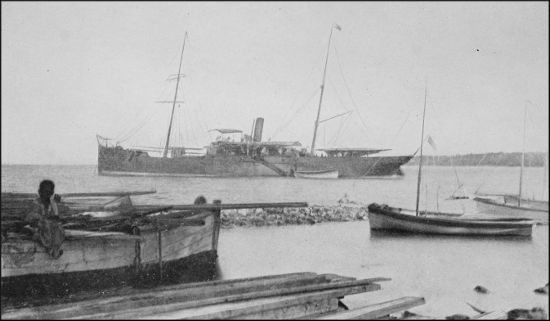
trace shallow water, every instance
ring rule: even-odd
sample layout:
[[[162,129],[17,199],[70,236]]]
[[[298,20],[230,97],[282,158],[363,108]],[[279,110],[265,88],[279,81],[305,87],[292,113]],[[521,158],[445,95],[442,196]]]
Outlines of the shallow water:
[[[381,283],[382,290],[348,297],[344,301],[352,307],[364,305],[405,296],[422,296],[427,300],[425,305],[412,309],[413,312],[440,318],[455,313],[476,314],[465,302],[489,311],[542,306],[548,312],[548,296],[534,293],[534,289],[545,285],[548,281],[549,264],[548,253],[549,226],[536,226],[532,238],[483,238],[428,236],[371,233],[367,221],[294,226],[223,229],[219,240],[219,268],[223,279],[303,271],[322,273],[335,273],[358,278],[389,277],[391,281]],[[98,176],[96,166],[44,166],[2,165],[2,192],[35,192],[41,179],[48,178],[55,180],[57,193],[157,189],[157,194],[134,197],[137,203],[161,204],[192,203],[196,196],[203,195],[209,200],[220,199],[223,203],[258,202],[306,201],[310,204],[333,205],[346,194],[350,200],[367,204],[373,202],[414,209],[415,204],[417,168],[408,166],[402,167],[406,176],[389,179],[312,180],[287,178],[246,178],[114,177]],[[475,212],[475,206],[471,200],[445,201],[457,186],[457,176],[469,193],[481,187],[482,192],[518,193],[519,168],[503,167],[457,167],[457,175],[451,167],[425,167],[423,177],[420,207],[455,212]],[[524,195],[541,198],[543,189],[542,168],[526,168],[524,175]],[[478,294],[472,290],[478,284],[490,289],[488,294]]]

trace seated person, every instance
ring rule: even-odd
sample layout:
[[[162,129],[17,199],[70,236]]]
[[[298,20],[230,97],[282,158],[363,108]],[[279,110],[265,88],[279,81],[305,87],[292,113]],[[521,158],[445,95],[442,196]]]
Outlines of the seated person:
[[[33,203],[25,219],[31,226],[35,239],[41,243],[49,254],[54,258],[59,258],[63,252],[60,247],[64,240],[65,236],[64,230],[58,222],[59,218],[59,211],[58,202],[60,202],[60,197],[54,194],[55,184],[50,180],[44,180],[40,183],[38,192],[39,196]]]

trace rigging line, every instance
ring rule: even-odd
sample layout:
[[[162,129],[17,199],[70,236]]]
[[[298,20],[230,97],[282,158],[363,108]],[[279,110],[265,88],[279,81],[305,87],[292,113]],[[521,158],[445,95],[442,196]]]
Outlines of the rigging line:
[[[123,142],[128,140],[128,139],[132,137],[148,123],[152,118],[153,114],[153,110],[150,110],[149,114],[137,125],[129,131],[123,136],[118,139],[119,142]]]
[[[405,119],[399,128],[397,132],[392,139],[392,144],[396,140],[400,133],[410,116],[411,110],[409,110],[405,118]]]
[[[132,136],[143,127],[146,123],[150,121],[153,115],[153,111],[149,111],[151,112],[134,127],[127,131],[125,135],[120,135],[120,137],[118,138],[126,140]]]
[[[182,127],[182,123],[183,111],[180,104],[178,104],[178,128],[179,140],[179,144],[180,146],[184,146],[184,140],[181,129]]]
[[[329,77],[328,76],[329,82],[329,83],[333,89],[336,94],[336,96],[340,102],[342,107],[345,109],[343,110],[349,111],[349,110],[345,108],[345,105],[341,99],[340,95],[338,95],[338,91],[337,91],[336,87],[332,81],[333,80]],[[336,133],[336,135],[340,135],[342,127],[344,124],[349,118],[350,117],[346,117],[340,122],[340,126]],[[332,144],[338,137],[337,136],[333,136],[330,143]],[[323,121],[329,120],[331,118],[324,120]],[[318,122],[321,123],[322,121]]]
[[[331,141],[330,140],[330,144],[334,143],[340,134],[343,128],[345,123],[346,123],[349,118],[351,114],[347,114],[349,115],[342,120],[341,120],[339,128],[336,133],[333,137]]]
[[[196,109],[192,108],[194,109],[189,108],[188,111],[189,117],[192,121],[188,123],[196,124],[198,125],[196,129],[197,130],[191,130],[193,143],[194,143],[196,147],[199,147],[200,143],[199,144],[200,138],[199,133],[201,125],[201,124],[198,119],[200,118],[196,113]]]
[[[481,188],[486,182],[486,180],[489,174],[488,171],[484,171],[484,177],[481,183],[477,188],[474,193],[475,194],[477,194]],[[504,153],[499,153],[499,154],[497,157],[496,167],[499,163],[501,158],[503,157]],[[483,160],[485,159],[488,154],[489,153],[485,153],[480,160],[476,166],[476,167],[480,165]]]
[[[192,124],[196,123],[190,118],[192,117],[191,113],[189,109],[185,110],[185,117],[183,118],[187,119],[187,124],[189,125],[183,126],[183,122],[179,123],[184,127],[184,133],[186,141],[184,142],[189,146],[190,146],[194,144],[194,128],[191,128],[191,124]],[[182,109],[182,116],[184,112]],[[183,142],[182,141],[182,146],[184,146]]]
[[[393,145],[399,134],[409,118],[411,111],[412,110],[409,110],[406,117],[404,121],[398,130],[396,135],[392,138],[391,145]],[[378,158],[367,170],[365,175],[369,173],[370,172],[372,168],[374,168],[381,158]]]
[[[287,111],[284,117],[283,118],[283,122],[281,123],[286,123],[289,121],[291,121],[294,114],[289,118],[290,112],[294,109],[299,97],[300,96],[296,95],[293,100],[291,104],[291,106]],[[302,84],[301,88],[304,87],[305,83],[309,80],[310,80],[312,74],[315,66],[312,66],[312,67],[308,75]],[[273,137],[279,132],[275,131],[274,135],[270,135]]]
[[[114,140],[119,140],[124,137],[127,138],[128,134],[129,133],[135,129],[135,128],[140,126],[142,122],[146,122],[150,118],[152,114],[152,110],[149,110],[149,114],[145,114],[146,112],[147,111],[142,109],[141,116],[137,118],[139,119],[143,117],[139,123],[133,127],[127,126],[124,130],[120,131],[118,135],[115,136]]]
[[[299,88],[304,88],[306,83],[312,83],[311,76],[314,73],[312,72],[318,68],[317,64],[312,64],[312,65],[308,74],[304,79],[303,83],[302,84]],[[293,100],[291,104],[291,108],[287,110],[287,112],[284,118],[282,123],[286,123],[287,122],[286,118],[290,115],[290,110],[291,112],[294,108],[298,100],[298,95],[296,95]],[[319,61],[322,61],[324,55],[321,55]],[[274,135],[271,135],[271,137],[275,137],[275,136],[278,132],[276,131]],[[292,117],[296,114],[293,114],[291,118],[288,121],[292,121]],[[315,89],[315,94],[319,88],[318,88]]]
[[[194,128],[191,128],[191,124],[193,124],[196,122],[192,121],[192,116],[191,111],[188,107],[185,111],[182,108],[181,113],[183,118],[188,120],[187,121],[185,127],[183,123],[180,119],[180,126],[184,128],[185,140],[186,141],[182,141],[182,146],[186,146],[184,145],[190,146],[194,144]]]
[[[284,123],[275,130],[273,135],[270,136],[273,138],[275,138],[277,134],[281,132],[281,130],[287,127],[292,121],[294,117],[295,116],[300,112],[304,110],[307,105],[317,93],[320,89],[318,88],[317,87],[314,91],[301,107],[295,111],[291,118],[285,123]]]
[[[209,141],[213,140],[212,139],[211,133],[207,130],[209,130],[208,122],[207,124],[205,117],[198,117],[199,121],[200,124],[204,132],[206,132],[209,138]],[[200,110],[205,110],[202,104],[202,103],[199,102],[198,104],[200,108]]]
[[[189,125],[187,126],[183,126],[186,139],[187,145],[190,146],[194,143],[194,130],[190,127],[190,123],[191,124],[195,122],[191,121],[191,113],[189,109],[188,108],[185,112],[186,119],[188,120],[187,122]],[[183,116],[183,109],[182,111],[181,110]],[[184,146],[183,142],[182,145],[183,146]],[[182,124],[184,123],[179,123]]]
[[[145,119],[139,124],[135,127],[123,137],[120,138],[116,141],[119,143],[125,142],[126,141],[132,137],[147,124],[148,120],[151,120],[149,119]]]
[[[360,121],[364,127],[365,131],[366,134],[370,134],[368,132],[368,127],[365,122],[362,118],[361,114],[359,113],[359,109],[356,104],[354,100],[346,80],[344,76],[338,53],[336,47],[334,46],[333,48],[335,52],[336,56],[336,60],[339,68],[340,74],[344,82],[344,84],[352,102],[352,104],[356,110],[358,117]]]
[[[338,92],[337,88],[332,80],[330,76],[328,76],[329,83],[341,105],[344,109],[344,110],[348,111],[347,107],[346,109],[346,105],[343,101],[341,97]]]
[[[348,122],[352,114],[351,115],[351,111],[347,116],[341,120],[341,128],[338,130],[337,135],[339,135],[335,137],[335,143],[337,143],[340,138],[344,136],[344,132],[345,133],[349,132],[351,127],[346,125]]]

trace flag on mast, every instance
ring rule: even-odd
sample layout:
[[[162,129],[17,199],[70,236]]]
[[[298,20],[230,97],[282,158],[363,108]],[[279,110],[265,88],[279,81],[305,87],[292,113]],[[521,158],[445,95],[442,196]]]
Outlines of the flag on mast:
[[[428,136],[427,141],[431,146],[434,150],[437,150],[436,144],[435,143],[431,136]]]
[[[334,29],[335,28],[340,31],[343,29],[339,26],[339,25],[335,23],[334,25]]]

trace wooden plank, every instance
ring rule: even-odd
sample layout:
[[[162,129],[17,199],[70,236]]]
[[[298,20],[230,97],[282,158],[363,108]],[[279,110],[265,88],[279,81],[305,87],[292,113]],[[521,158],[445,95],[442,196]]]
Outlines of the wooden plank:
[[[268,208],[281,208],[302,207],[306,207],[309,205],[305,202],[276,202],[272,203],[235,203],[215,204],[193,205],[172,205],[174,210],[217,210],[240,209]],[[138,209],[149,209],[155,205],[136,205],[135,208]]]
[[[316,318],[318,320],[329,320],[334,319],[338,320],[355,319],[374,319],[405,310],[425,303],[424,297],[404,297],[397,299],[383,302],[348,311],[330,314]]]
[[[65,316],[55,313],[62,312],[66,313],[65,317],[85,311],[94,311],[96,306],[102,306],[111,305],[127,300],[128,297],[138,298],[148,295],[143,290],[137,289],[124,289],[120,291],[115,291],[111,293],[106,297],[90,300],[83,299],[79,302],[75,302],[53,305],[33,307],[11,310],[5,310],[5,315],[14,318],[32,318],[35,316],[44,316],[44,318],[60,318]],[[305,278],[315,278],[318,274],[311,272],[299,272],[292,273],[225,280],[221,280],[205,282],[198,282],[169,285],[148,289],[148,293],[157,293],[167,291],[184,291],[186,292],[199,290],[207,295],[215,295],[218,289],[240,288],[264,285],[265,286],[285,281],[297,280]]]
[[[137,195],[141,195],[152,194],[156,193],[156,190],[150,190],[148,191],[126,191],[104,192],[98,192],[76,193],[68,193],[58,194],[62,197],[101,197],[116,196]],[[1,193],[1,198],[6,200],[15,199],[22,199],[37,198],[39,194],[35,193],[11,193]]]
[[[163,313],[175,312],[197,307],[196,302],[180,302],[182,303],[160,305],[126,310],[108,314],[82,315],[77,318],[80,319],[101,319],[105,318],[126,319],[130,319],[139,318],[146,315],[149,317]],[[372,285],[359,285],[333,290],[328,290],[324,292],[332,292],[331,297],[342,297],[347,295],[371,291],[379,289],[379,286],[374,289]],[[245,301],[264,299],[270,297],[256,297],[254,293],[250,293],[246,299],[240,299],[233,300],[230,298],[225,298],[226,300],[218,300],[218,302],[209,302],[213,304],[204,304],[204,302],[197,302],[199,307],[203,307],[208,308],[214,304],[225,303],[230,303],[229,306]],[[247,314],[252,314],[266,308],[265,306],[263,307],[255,307],[252,311],[248,310],[240,311],[244,316]],[[300,295],[308,295],[312,298],[319,296],[320,292],[314,291],[315,292],[302,294]],[[219,311],[222,315],[233,312]],[[214,317],[211,315],[207,315],[203,317],[208,319]],[[282,297],[285,295],[276,295],[271,297]],[[193,316],[189,317],[194,320],[197,316]],[[293,304],[291,300],[285,304]],[[240,318],[242,316],[237,314],[236,318]],[[270,310],[275,310],[278,308],[274,307]],[[294,293],[295,295],[299,293]]]
[[[76,240],[86,238],[114,239],[121,240],[142,240],[142,237],[137,235],[132,235],[124,233],[118,232],[97,232],[91,231],[81,230],[65,229],[65,235],[66,239],[72,239]]]
[[[151,301],[147,302],[139,302],[134,306],[126,310],[104,313],[96,313],[88,315],[81,315],[76,318],[95,319],[111,318],[124,319],[131,318],[148,313],[153,314],[168,312],[194,307],[246,300],[303,293],[316,292],[324,290],[338,289],[342,290],[339,295],[343,296],[370,291],[380,290],[380,285],[368,282],[355,281],[351,282],[343,282],[335,284],[327,284],[307,286],[270,290],[242,293],[219,297],[205,298],[196,301],[186,300],[191,298],[176,299],[174,303],[162,304],[164,302],[169,300],[165,297],[163,301],[156,301],[157,305],[150,305]]]
[[[338,309],[338,299],[333,297],[319,300],[313,300],[300,304],[290,304],[285,307],[274,309],[269,309],[263,310],[258,313],[254,314],[240,316],[236,318],[230,318],[233,319],[258,320],[259,319],[296,319],[302,317],[307,317],[311,314],[323,314]]]
[[[137,315],[149,313],[158,313],[208,305],[269,297],[340,289],[345,294],[357,293],[361,292],[379,290],[380,286],[368,280],[361,280],[357,281],[294,286],[292,284],[300,283],[300,278],[284,282],[273,278],[267,286],[259,284],[252,286],[247,286],[246,282],[240,283],[240,287],[228,285],[223,290],[218,287],[207,289],[200,287],[194,287],[183,290],[179,289],[175,290],[153,291],[127,296],[93,300],[93,302],[80,302],[76,304],[65,304],[58,307],[54,306],[30,308],[5,313],[2,317],[19,318],[37,317],[46,319],[67,318],[123,318],[127,315]]]
[[[250,319],[276,319],[304,317],[313,314],[324,313],[338,309],[338,297],[342,295],[342,290],[331,290],[318,292],[307,294],[301,294],[266,298],[229,303],[212,305],[195,308],[183,309],[165,313],[148,314],[139,316],[138,318],[155,319],[231,319],[235,318]]]
[[[342,276],[335,274],[323,274],[326,278],[330,280],[330,282],[352,281],[357,279],[353,277],[348,277]],[[389,281],[389,279],[385,278],[381,278],[377,279],[373,279],[372,278],[373,282],[384,281]]]

